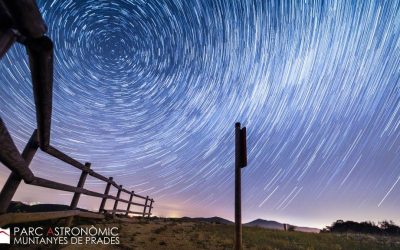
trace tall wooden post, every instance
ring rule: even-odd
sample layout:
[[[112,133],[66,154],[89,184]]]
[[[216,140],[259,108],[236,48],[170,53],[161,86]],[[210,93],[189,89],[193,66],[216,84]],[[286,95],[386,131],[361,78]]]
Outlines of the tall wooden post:
[[[143,218],[146,214],[146,211],[148,202],[148,198],[150,197],[146,196],[146,199],[143,212]]]
[[[122,189],[122,185],[120,185],[118,189],[116,198],[117,198],[114,203],[114,205],[112,213],[112,214],[114,218],[116,213],[115,209],[116,210],[118,206],[118,200],[120,197],[120,196]]]
[[[154,201],[152,198],[150,201],[149,211],[148,212],[148,217],[147,215],[148,219],[151,215],[152,206]]]
[[[12,172],[3,187],[0,194],[0,214],[6,213],[10,203],[22,179],[17,173]],[[29,141],[25,147],[21,156],[25,161],[28,167],[32,160],[39,146],[38,139],[38,133],[35,129]]]
[[[128,203],[126,212],[125,216],[128,216],[130,211],[131,205],[132,200],[134,195],[134,191],[132,191],[130,195],[129,203]]]
[[[90,172],[88,172],[90,168],[91,164],[89,163],[85,163],[85,169],[83,170],[82,171],[80,178],[77,185],[78,188],[83,188],[88,174]],[[77,208],[78,203],[81,195],[81,193],[79,193],[75,192],[71,202],[70,207],[72,210]]]
[[[91,163],[87,163],[89,162],[85,163],[85,169],[83,169],[78,182],[77,187],[79,188],[83,188],[88,174],[91,166]],[[72,210],[75,210],[77,207],[81,194],[82,193],[75,192],[72,199],[70,206],[71,211]],[[71,225],[73,218],[73,216],[72,216],[67,219],[66,224],[67,226]]]
[[[247,166],[246,132],[246,128],[240,128],[240,123],[236,123],[235,126],[235,250],[242,250],[242,225],[241,218],[242,220],[241,211],[241,168]]]
[[[113,179],[113,177],[109,177],[109,181],[107,183],[104,194],[106,196],[110,195],[109,194],[109,193]],[[100,213],[101,213],[105,210],[104,209],[107,199],[107,197],[103,197],[100,205],[99,212]]]

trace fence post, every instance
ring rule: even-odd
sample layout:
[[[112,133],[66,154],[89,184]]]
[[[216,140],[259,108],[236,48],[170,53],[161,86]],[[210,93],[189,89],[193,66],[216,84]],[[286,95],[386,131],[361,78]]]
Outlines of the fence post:
[[[152,198],[150,201],[150,205],[148,213],[148,216],[147,217],[149,218],[151,214],[152,206],[154,201]]]
[[[143,214],[142,216],[144,217],[146,213],[147,206],[148,202],[148,198],[150,197],[146,196],[146,199],[144,207]]]
[[[127,208],[127,210],[125,216],[129,216],[128,215],[130,211],[131,203],[134,195],[134,191],[132,191],[130,197],[129,202]]]
[[[85,162],[85,169],[83,170],[82,171],[79,181],[77,185],[78,188],[83,188],[84,184],[86,180],[87,176],[88,175],[91,164],[87,162],[86,164]],[[73,209],[77,208],[77,207],[81,193],[79,193],[75,192],[70,205],[70,208]]]
[[[114,205],[112,213],[113,217],[115,217],[116,210],[118,205],[118,200],[120,197],[120,196],[122,189],[122,185],[120,185],[118,189],[116,198],[117,198],[114,203]]]
[[[109,181],[107,183],[104,194],[106,196],[108,196],[110,189],[113,179],[113,177],[109,177]],[[107,199],[107,197],[103,197],[100,205],[99,212],[100,213],[104,211],[104,209]]]
[[[0,214],[6,213],[10,203],[22,179],[17,173],[12,172],[3,187],[0,194]],[[28,167],[32,160],[39,146],[38,139],[37,130],[35,129],[23,151],[22,156]]]
[[[246,127],[241,128],[240,123],[236,123],[235,126],[235,245],[234,250],[242,250],[242,230],[241,201],[241,168],[246,167],[247,165],[247,158]]]
[[[79,188],[83,188],[91,165],[90,163],[86,162],[85,165],[85,169],[83,169],[79,180],[77,186]],[[79,193],[75,192],[72,199],[70,206],[70,207],[71,210],[75,210],[77,207],[81,194],[82,193]],[[73,216],[72,216],[68,218],[66,224],[67,226],[71,225],[73,218]]]

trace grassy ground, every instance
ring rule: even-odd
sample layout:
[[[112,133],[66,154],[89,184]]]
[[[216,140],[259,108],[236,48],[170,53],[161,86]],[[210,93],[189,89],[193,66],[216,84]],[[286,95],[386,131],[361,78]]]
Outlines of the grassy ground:
[[[96,221],[96,227],[108,227],[117,226],[119,229],[120,241],[120,245],[89,245],[51,246],[46,249],[94,249],[98,250],[103,249],[147,249],[151,250],[162,249],[185,249],[189,250],[196,249],[232,249],[233,243],[233,226],[203,222],[193,222],[170,219],[152,219],[151,221],[145,220],[137,220],[131,223],[123,222],[107,221],[100,223]],[[244,249],[322,249],[363,249],[367,250],[380,249],[400,249],[400,237],[390,237],[352,234],[345,234],[341,235],[326,233],[316,234],[297,232],[286,232],[257,228],[243,227],[243,235]],[[80,221],[83,225],[90,226],[91,222]],[[31,246],[30,249],[41,249],[44,247],[35,247]],[[15,246],[9,249],[17,249]]]

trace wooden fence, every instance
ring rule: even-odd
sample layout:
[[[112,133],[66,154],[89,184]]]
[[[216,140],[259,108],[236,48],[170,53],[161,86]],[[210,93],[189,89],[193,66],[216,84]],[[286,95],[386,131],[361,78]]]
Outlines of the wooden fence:
[[[25,46],[28,53],[36,112],[37,129],[33,132],[21,155],[15,145],[2,119],[0,117],[0,162],[12,171],[0,194],[0,215],[4,221],[7,217],[10,223],[28,220],[27,216],[18,216],[14,214],[5,214],[14,195],[21,181],[31,185],[74,193],[70,206],[70,210],[64,217],[76,216],[80,214],[87,215],[76,211],[81,194],[102,198],[98,213],[109,213],[113,215],[122,213],[126,216],[130,214],[150,217],[154,201],[147,196],[142,196],[126,189],[116,183],[112,177],[106,177],[92,170],[90,162],[83,164],[60,151],[51,145],[50,140],[52,108],[53,76],[53,42],[45,35],[47,27],[34,0],[0,1],[0,60],[14,43],[18,42]],[[31,161],[39,148],[44,152],[80,170],[81,174],[77,186],[68,185],[35,176],[29,168]],[[103,194],[83,188],[88,175],[105,182],[106,186]],[[114,200],[113,210],[104,210],[107,200]],[[117,189],[116,197],[110,194],[111,185]],[[126,209],[117,209],[120,203],[128,204]],[[120,198],[123,192],[129,195],[129,200]],[[132,209],[136,206],[142,207],[143,211],[137,212]],[[133,198],[142,200],[142,202],[133,202]],[[35,216],[39,218],[47,219],[47,216]],[[52,217],[58,216],[50,213]]]

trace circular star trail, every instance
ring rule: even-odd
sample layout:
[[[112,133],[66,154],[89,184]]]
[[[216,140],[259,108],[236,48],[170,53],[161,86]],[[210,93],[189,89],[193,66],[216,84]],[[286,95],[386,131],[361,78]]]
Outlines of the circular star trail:
[[[249,166],[243,169],[243,206],[245,219],[254,217],[275,218],[304,224],[321,225],[339,218],[376,220],[386,218],[400,222],[397,211],[400,204],[400,47],[400,1],[394,1],[295,1],[188,1],[184,0],[158,1],[79,1],[37,1],[48,27],[48,36],[55,42],[53,114],[51,144],[82,162],[90,161],[94,170],[113,177],[126,187],[156,199],[156,212],[162,215],[218,215],[232,218],[233,211],[234,123],[239,120],[248,130]],[[34,107],[26,52],[21,45],[15,45],[0,63],[0,113],[19,148],[23,147],[35,127]],[[42,153],[35,157],[32,168],[38,175],[74,183],[79,172]],[[103,190],[103,184],[92,180],[88,184],[94,189]]]

